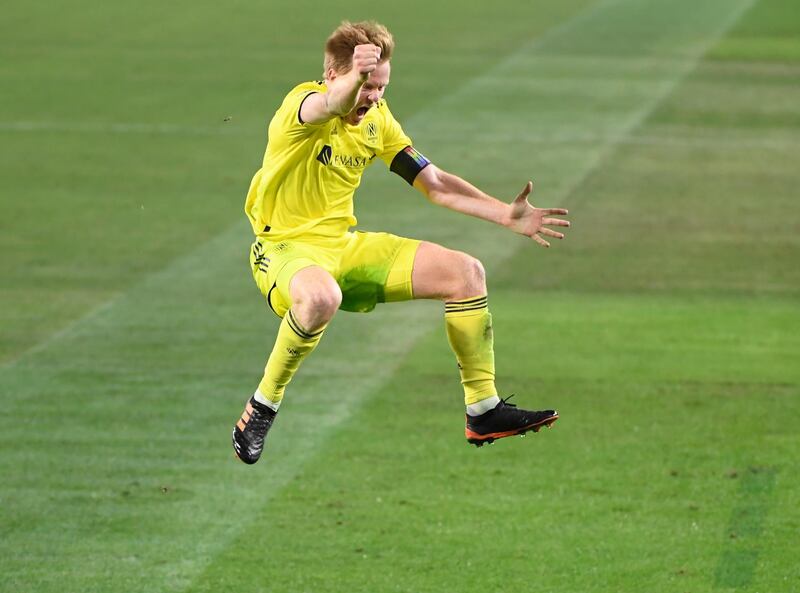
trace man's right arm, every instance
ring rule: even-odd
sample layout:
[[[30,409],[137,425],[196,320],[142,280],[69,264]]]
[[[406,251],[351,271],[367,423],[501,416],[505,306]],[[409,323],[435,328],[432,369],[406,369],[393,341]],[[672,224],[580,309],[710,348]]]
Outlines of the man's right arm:
[[[328,82],[328,87],[326,93],[313,93],[304,100],[300,108],[299,116],[303,122],[311,124],[319,124],[338,116],[347,115],[356,105],[361,87],[378,65],[381,51],[379,47],[369,44],[355,46],[354,50],[351,69],[347,73],[336,76]]]

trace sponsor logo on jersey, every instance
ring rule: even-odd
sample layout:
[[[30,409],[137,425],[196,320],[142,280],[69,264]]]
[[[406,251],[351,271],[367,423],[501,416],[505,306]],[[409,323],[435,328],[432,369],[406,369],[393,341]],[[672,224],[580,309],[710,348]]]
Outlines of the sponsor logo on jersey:
[[[367,166],[368,161],[367,157],[355,155],[345,155],[333,154],[332,165],[336,167],[355,168],[363,168]]]
[[[331,166],[341,168],[361,169],[366,167],[370,159],[364,156],[358,155],[350,155],[334,154],[330,145],[325,145],[315,159],[326,166]]]
[[[332,149],[330,145],[325,145],[320,152],[316,158],[320,162],[324,165],[328,165],[330,163],[332,154]]]

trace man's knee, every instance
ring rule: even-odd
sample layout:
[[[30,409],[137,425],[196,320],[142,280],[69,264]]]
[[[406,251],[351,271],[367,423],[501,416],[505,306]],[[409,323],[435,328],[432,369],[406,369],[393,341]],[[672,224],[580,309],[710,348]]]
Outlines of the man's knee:
[[[318,288],[317,290],[302,294],[297,298],[293,306],[300,307],[313,311],[319,316],[331,319],[340,306],[342,299],[341,291],[338,286],[334,285],[333,287]]]
[[[467,276],[470,280],[471,286],[484,290],[485,290],[486,280],[485,270],[481,261],[471,256],[468,256],[467,269],[468,269]]]
[[[314,273],[310,271],[304,274],[302,269],[291,281],[292,309],[298,321],[309,331],[315,331],[329,322],[337,311],[342,301],[342,295],[341,290],[333,278],[327,274]]]
[[[458,288],[460,293],[459,298],[467,298],[471,296],[475,296],[486,292],[486,284],[485,271],[481,262],[477,259],[465,253],[460,253],[460,285]]]
[[[444,295],[446,300],[459,300],[485,294],[486,290],[485,271],[481,261],[463,252],[454,252],[447,266],[450,277],[448,294]]]

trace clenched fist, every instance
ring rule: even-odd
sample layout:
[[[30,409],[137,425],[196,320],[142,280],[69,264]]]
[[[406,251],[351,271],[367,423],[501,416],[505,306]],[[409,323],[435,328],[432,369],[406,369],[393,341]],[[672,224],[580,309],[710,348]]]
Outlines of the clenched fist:
[[[364,44],[362,45],[357,45],[354,49],[352,63],[352,68],[358,75],[362,82],[367,80],[369,76],[377,67],[380,58],[381,48],[371,44]]]

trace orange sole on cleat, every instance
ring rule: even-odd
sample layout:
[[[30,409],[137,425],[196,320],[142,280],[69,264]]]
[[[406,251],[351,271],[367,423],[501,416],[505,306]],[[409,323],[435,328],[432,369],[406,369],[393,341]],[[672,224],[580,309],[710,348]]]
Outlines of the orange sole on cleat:
[[[465,435],[469,443],[479,447],[485,444],[491,444],[498,439],[517,435],[522,436],[529,431],[538,432],[542,426],[550,428],[555,421],[560,417],[556,414],[535,424],[530,425],[510,431],[482,434],[477,433],[465,427]]]

